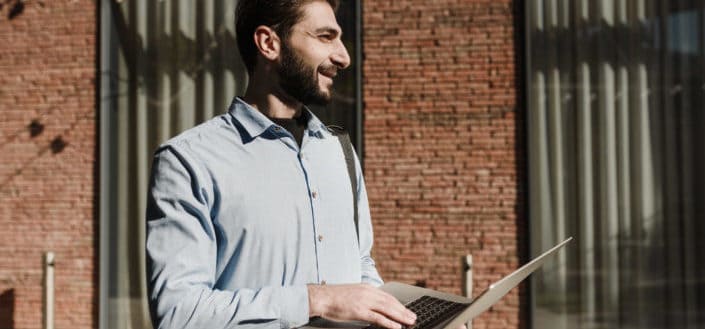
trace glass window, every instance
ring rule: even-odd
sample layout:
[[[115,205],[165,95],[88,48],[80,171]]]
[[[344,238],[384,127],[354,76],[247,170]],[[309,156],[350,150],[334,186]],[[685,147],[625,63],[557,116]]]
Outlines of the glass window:
[[[531,0],[526,2],[527,105],[529,170],[530,248],[533,257],[567,236],[577,238],[555,260],[533,276],[531,288],[531,319],[534,328],[693,328],[705,326],[705,247],[702,237],[705,233],[705,125],[705,7],[702,1],[611,0]]]
[[[182,0],[145,1],[129,0],[121,1],[105,0],[101,2],[100,173],[100,328],[150,328],[146,297],[146,284],[144,276],[144,220],[146,191],[153,152],[158,145],[174,135],[214,116],[225,112],[234,96],[243,94],[247,81],[246,70],[241,62],[236,45],[234,22],[236,1],[204,1]],[[359,45],[356,27],[358,23],[356,1],[344,1],[339,10],[339,22],[343,30],[343,39],[351,56],[352,66],[337,78],[333,103],[328,107],[314,109],[324,122],[346,127],[359,150],[360,131],[359,66],[357,52]]]

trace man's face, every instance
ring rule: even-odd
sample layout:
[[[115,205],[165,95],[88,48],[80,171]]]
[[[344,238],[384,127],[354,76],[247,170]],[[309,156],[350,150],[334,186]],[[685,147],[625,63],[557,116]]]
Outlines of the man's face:
[[[338,69],[343,69],[349,66],[350,58],[340,38],[341,30],[335,18],[335,14],[329,4],[324,1],[314,1],[302,6],[303,18],[293,26],[288,40],[282,40],[278,71],[281,87],[288,94],[302,103],[323,105],[330,102],[332,95],[332,83]]]

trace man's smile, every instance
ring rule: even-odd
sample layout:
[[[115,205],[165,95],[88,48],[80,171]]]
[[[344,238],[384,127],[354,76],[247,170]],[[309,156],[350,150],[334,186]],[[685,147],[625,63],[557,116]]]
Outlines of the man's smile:
[[[318,72],[322,75],[331,79],[332,80],[337,74],[337,69],[333,68],[331,69],[319,69]]]

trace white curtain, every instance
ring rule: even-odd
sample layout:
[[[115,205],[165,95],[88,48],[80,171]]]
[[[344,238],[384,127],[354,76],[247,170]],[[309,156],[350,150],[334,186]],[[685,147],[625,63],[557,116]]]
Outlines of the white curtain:
[[[103,207],[101,246],[102,278],[105,298],[101,313],[101,326],[107,328],[150,328],[146,296],[144,245],[144,213],[150,166],[153,152],[158,145],[172,136],[225,110],[234,96],[243,93],[247,77],[236,47],[234,27],[235,1],[203,1],[181,0],[118,1],[108,0],[111,42],[104,49],[103,75],[109,75],[108,95],[102,100],[105,107],[101,113],[104,155],[101,160],[105,178],[101,185],[101,191],[107,199]]]
[[[705,233],[705,88],[705,3],[700,1],[614,0],[531,0],[526,2],[528,159],[531,256],[537,255],[567,236],[574,236],[577,240],[532,279],[531,299],[532,325],[537,328],[703,328],[705,323],[705,244],[700,240]]]

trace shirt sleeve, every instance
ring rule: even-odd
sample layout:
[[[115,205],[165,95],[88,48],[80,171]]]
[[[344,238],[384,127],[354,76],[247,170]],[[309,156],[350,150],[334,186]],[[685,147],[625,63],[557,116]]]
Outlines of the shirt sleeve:
[[[148,299],[154,328],[245,328],[252,327],[287,328],[301,326],[308,322],[308,293],[306,285],[290,286],[244,287],[232,291],[214,289],[217,253],[217,241],[210,215],[216,193],[210,179],[189,154],[182,149],[174,145],[158,149],[154,159],[148,194],[146,217],[146,249],[148,292]]]
[[[369,205],[363,176],[356,153],[355,155],[357,184],[358,210],[358,219],[359,239],[361,267],[361,282],[369,284],[378,287],[384,283],[379,274],[376,268],[374,260],[371,256],[371,252],[373,244],[373,233]]]

